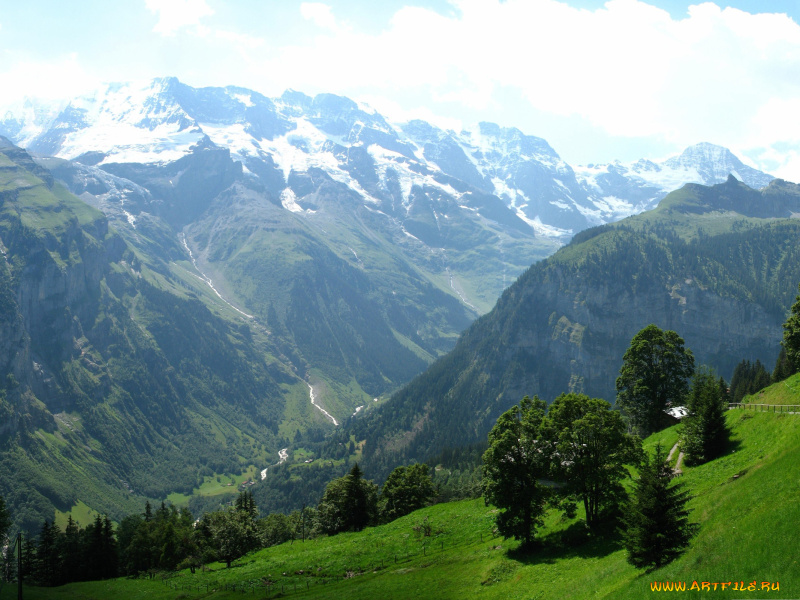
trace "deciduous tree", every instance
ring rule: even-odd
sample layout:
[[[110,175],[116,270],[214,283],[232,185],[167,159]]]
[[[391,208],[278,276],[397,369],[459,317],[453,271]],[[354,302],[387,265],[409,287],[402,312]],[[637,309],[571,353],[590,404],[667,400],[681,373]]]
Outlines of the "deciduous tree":
[[[664,331],[652,324],[644,328],[635,335],[628,350],[624,354],[619,376],[616,381],[617,403],[629,417],[632,425],[644,436],[658,429],[664,411],[669,405],[682,402],[688,390],[688,380],[694,372],[694,359],[690,350],[684,348],[684,341],[675,331]]]
[[[483,491],[486,502],[500,508],[496,521],[498,530],[505,538],[513,537],[528,545],[533,541],[537,527],[541,526],[546,501],[551,492],[540,480],[548,475],[551,445],[540,437],[546,406],[537,396],[532,399],[526,396],[523,400],[500,416],[488,436],[488,447],[483,456]]]
[[[382,519],[388,522],[408,514],[425,506],[432,500],[436,493],[430,475],[428,466],[424,464],[415,464],[413,465],[396,467],[390,474],[383,486],[380,499],[380,510]]]
[[[553,477],[566,485],[559,492],[584,504],[587,525],[594,526],[599,523],[604,515],[615,514],[627,497],[621,481],[629,475],[625,464],[638,464],[641,452],[641,443],[638,437],[626,434],[626,426],[619,412],[613,411],[607,401],[580,394],[569,393],[561,395],[551,404],[543,425],[544,436],[553,441],[555,449],[553,456]]]
[[[230,568],[232,562],[259,546],[258,530],[255,522],[247,511],[230,508],[229,509],[207,514],[203,518],[208,520],[208,530],[211,536],[212,544],[219,560],[226,563],[226,567]]]

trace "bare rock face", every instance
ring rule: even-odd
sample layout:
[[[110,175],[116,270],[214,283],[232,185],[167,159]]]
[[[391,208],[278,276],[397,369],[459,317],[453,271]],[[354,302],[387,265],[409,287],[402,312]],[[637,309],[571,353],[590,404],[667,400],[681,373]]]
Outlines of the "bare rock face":
[[[516,356],[525,357],[522,373],[530,373],[504,392],[508,399],[536,393],[549,400],[564,391],[581,392],[615,401],[615,382],[624,354],[635,334],[649,323],[678,332],[695,355],[697,362],[713,365],[727,377],[742,358],[759,357],[769,364],[776,354],[781,337],[783,318],[759,305],[745,300],[718,295],[689,278],[670,284],[662,284],[634,293],[619,281],[597,285],[571,285],[561,272],[552,275],[553,281],[530,288],[521,303],[535,308],[535,313],[515,324],[516,333],[503,353],[511,360]]]

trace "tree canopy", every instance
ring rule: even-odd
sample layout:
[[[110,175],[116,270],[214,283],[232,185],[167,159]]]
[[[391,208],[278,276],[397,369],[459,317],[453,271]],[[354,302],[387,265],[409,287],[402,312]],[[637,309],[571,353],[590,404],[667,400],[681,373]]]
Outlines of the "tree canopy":
[[[627,496],[621,482],[629,474],[624,465],[638,463],[642,445],[639,439],[626,433],[626,426],[619,412],[611,410],[609,402],[581,394],[562,394],[551,404],[543,425],[544,435],[554,443],[553,477],[566,484],[560,491],[584,503],[587,525],[593,526],[602,520],[602,513],[614,513]]]
[[[694,358],[692,352],[684,347],[684,340],[674,331],[664,331],[652,323],[641,330],[634,336],[628,349],[624,354],[619,376],[616,381],[617,403],[629,417],[633,426],[644,436],[658,429],[664,411],[669,405],[682,402],[688,390],[688,380],[694,372]]]
[[[424,464],[416,464],[412,465],[396,467],[390,474],[383,486],[380,498],[380,509],[382,520],[390,521],[410,513],[425,506],[432,500],[436,493],[431,479],[428,466]]]
[[[318,523],[322,531],[330,535],[345,531],[359,531],[376,522],[377,516],[378,488],[372,481],[365,480],[357,462],[348,474],[329,483],[318,506]]]
[[[488,436],[489,445],[483,456],[483,488],[485,501],[501,509],[496,520],[498,531],[505,537],[513,537],[528,545],[533,541],[537,527],[541,526],[546,501],[551,492],[540,480],[547,476],[549,468],[549,443],[541,438],[541,427],[547,405],[537,397],[531,398],[527,397],[500,416]]]

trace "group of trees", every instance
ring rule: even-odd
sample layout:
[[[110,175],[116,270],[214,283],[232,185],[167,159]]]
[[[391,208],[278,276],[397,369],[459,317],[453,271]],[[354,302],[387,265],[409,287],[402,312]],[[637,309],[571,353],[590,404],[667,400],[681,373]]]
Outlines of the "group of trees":
[[[658,568],[673,559],[688,545],[698,526],[690,523],[686,506],[689,496],[680,483],[672,483],[674,473],[659,445],[653,457],[641,452],[641,441],[627,431],[648,435],[669,423],[664,413],[671,407],[685,406],[687,413],[681,423],[681,446],[689,462],[707,462],[724,453],[730,434],[724,417],[729,402],[744,396],[795,373],[800,362],[800,294],[785,324],[782,348],[772,378],[760,362],[743,361],[734,373],[731,389],[706,366],[695,371],[694,356],[675,331],[664,331],[651,324],[634,335],[616,381],[618,412],[605,401],[580,394],[561,394],[548,408],[542,400],[527,398],[501,415],[489,434],[483,469],[483,490],[486,501],[500,508],[496,521],[499,533],[530,544],[548,506],[558,506],[574,516],[576,501],[582,501],[587,525],[593,527],[622,513],[623,535],[629,562],[638,567]],[[621,483],[631,466],[640,466],[630,499]]]
[[[689,399],[685,443],[696,460],[709,460],[721,452],[727,440],[723,408],[727,385],[706,368],[694,374],[694,357],[677,333],[650,325],[635,335],[624,359],[617,383],[619,412],[604,400],[573,393],[559,395],[548,408],[539,398],[527,398],[501,415],[488,437],[489,446],[484,455],[483,488],[486,501],[501,509],[496,520],[499,533],[530,544],[548,506],[557,506],[573,517],[578,502],[582,503],[587,526],[595,530],[601,523],[616,522],[624,512],[625,540],[631,562],[638,566],[661,566],[684,548],[693,534],[685,505],[689,494],[670,484],[673,474],[659,447],[653,460],[643,454],[640,438],[628,430],[649,434],[663,426],[665,409]],[[629,475],[628,466],[642,465],[630,499],[621,482]],[[691,388],[688,381],[693,376]]]
[[[110,518],[97,515],[92,523],[85,528],[81,528],[69,517],[63,532],[55,523],[45,521],[42,526],[38,538],[24,538],[21,547],[16,549],[21,554],[19,564],[23,580],[29,581],[48,586],[59,585],[75,581],[103,579],[114,577],[118,574],[118,545]],[[6,579],[16,576],[17,563],[10,554],[13,546],[13,540],[4,557]]]
[[[682,422],[681,441],[681,449],[686,455],[688,462],[697,463],[706,462],[720,456],[728,444],[729,432],[725,417],[729,402],[727,385],[723,378],[717,379],[709,368],[701,368],[693,377],[691,389],[686,402],[688,413]]]
[[[771,382],[762,364],[743,361],[734,374],[731,389],[708,368],[694,369],[694,357],[677,333],[649,325],[635,335],[624,357],[617,383],[617,411],[603,400],[576,393],[561,394],[549,407],[537,397],[527,398],[501,415],[488,435],[488,446],[483,454],[482,489],[486,501],[500,508],[496,522],[499,533],[531,544],[548,506],[557,506],[573,517],[581,502],[587,526],[593,529],[606,522],[621,522],[629,561],[637,567],[661,567],[686,548],[697,527],[688,520],[688,492],[672,481],[674,474],[660,445],[652,457],[642,452],[640,438],[628,431],[649,434],[662,426],[665,408],[684,404],[689,411],[682,424],[681,444],[689,462],[706,462],[722,454],[729,438],[724,413],[733,391]],[[20,548],[22,577],[46,585],[184,568],[194,569],[215,559],[230,564],[253,549],[322,533],[331,535],[397,519],[430,503],[437,494],[426,464],[396,467],[380,490],[355,464],[347,475],[330,481],[318,506],[287,514],[273,513],[262,519],[252,495],[243,491],[231,506],[208,513],[196,521],[189,510],[163,504],[154,512],[148,502],[143,513],[124,518],[115,531],[109,517],[96,516],[93,523],[82,529],[69,516],[65,530],[46,520],[37,538],[26,538]],[[772,380],[795,373],[800,362],[800,295],[784,325],[783,347]],[[0,495],[0,542],[6,542],[12,518]],[[630,498],[622,483],[630,466],[639,466]],[[5,577],[17,566],[5,556]]]
[[[329,483],[317,508],[316,522],[320,532],[332,535],[345,531],[359,531],[370,525],[391,521],[424,507],[432,501],[436,494],[427,465],[419,464],[398,467],[393,470],[379,492],[378,486],[371,481],[365,479],[357,462],[348,474]]]
[[[527,398],[501,415],[489,435],[489,446],[484,455],[483,488],[486,501],[501,508],[496,520],[498,530],[502,535],[522,540],[523,544],[531,543],[548,505],[559,505],[570,514],[575,513],[575,502],[582,502],[585,511],[587,526],[594,527],[616,514],[625,495],[621,482],[627,475],[626,464],[637,464],[642,450],[639,438],[628,433],[620,413],[613,410],[608,402],[581,394],[570,393],[559,396],[547,410],[544,402],[536,397]]]
[[[188,509],[161,504],[155,511],[148,501],[143,513],[126,516],[115,529],[108,517],[97,516],[94,523],[81,530],[70,517],[64,532],[54,523],[44,522],[38,538],[25,538],[22,547],[23,579],[47,586],[126,575],[137,575],[184,568],[195,569],[210,562],[219,561],[230,567],[232,562],[252,550],[318,534],[332,535],[344,531],[358,531],[369,525],[392,520],[425,506],[435,497],[435,491],[427,466],[420,464],[396,468],[380,491],[374,483],[364,478],[356,463],[348,474],[330,482],[317,508],[304,508],[289,514],[273,513],[262,519],[250,491],[241,492],[231,506],[206,513],[197,521]],[[12,520],[0,496],[0,541],[4,538]],[[5,560],[11,566],[14,560]]]

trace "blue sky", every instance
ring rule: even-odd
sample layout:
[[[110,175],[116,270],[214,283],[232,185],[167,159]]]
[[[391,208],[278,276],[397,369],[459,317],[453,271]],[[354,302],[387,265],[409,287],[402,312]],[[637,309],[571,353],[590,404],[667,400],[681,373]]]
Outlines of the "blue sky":
[[[330,91],[366,102],[394,119],[424,118],[455,129],[487,119],[546,139],[568,161],[575,164],[665,157],[701,140],[726,145],[754,165],[796,182],[800,177],[800,0],[708,2],[617,0],[480,0],[303,2],[291,0],[199,0],[48,1],[0,2],[0,106],[16,102],[21,96],[64,97],[86,92],[102,81],[125,81],[172,75],[191,85],[240,85],[273,96],[290,87],[311,94]]]

